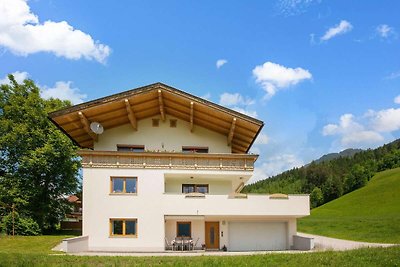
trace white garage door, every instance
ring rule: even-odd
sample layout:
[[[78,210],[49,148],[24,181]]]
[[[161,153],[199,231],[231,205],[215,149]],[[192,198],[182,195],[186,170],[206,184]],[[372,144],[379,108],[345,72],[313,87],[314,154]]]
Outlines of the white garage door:
[[[284,222],[229,222],[229,243],[228,250],[233,251],[265,250],[287,250],[287,224]]]

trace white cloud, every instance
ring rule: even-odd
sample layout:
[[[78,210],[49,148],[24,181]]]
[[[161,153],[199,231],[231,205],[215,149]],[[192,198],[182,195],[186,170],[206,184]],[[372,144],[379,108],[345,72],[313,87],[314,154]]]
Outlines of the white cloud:
[[[333,143],[338,143],[341,149],[352,147],[361,147],[366,148],[382,144],[390,133],[400,130],[400,108],[396,109],[392,108],[379,110],[380,111],[369,110],[360,117],[356,117],[352,114],[345,114],[341,116],[338,123],[334,124],[328,124],[323,127],[322,134],[325,136],[336,136],[338,139]]]
[[[86,94],[82,94],[78,88],[72,88],[71,86],[72,82],[70,81],[67,82],[63,81],[58,81],[53,87],[49,88],[45,86],[42,87],[44,88],[41,92],[42,97],[46,99],[53,98],[57,98],[63,100],[69,100],[74,104],[78,104],[84,102],[84,100],[87,96]]]
[[[72,83],[71,81],[66,82],[64,81],[57,81],[53,87],[43,86],[37,86],[41,88],[41,96],[46,99],[53,98],[57,98],[63,100],[70,100],[73,104],[77,104],[82,103],[87,96],[86,94],[82,94],[78,88],[71,87]],[[17,82],[21,83],[30,76],[28,72],[17,71],[12,73],[11,73],[14,77]],[[2,79],[0,79],[0,84],[10,84],[7,75]]]
[[[252,99],[248,97],[245,97],[238,93],[224,93],[220,95],[220,99],[219,103],[220,105],[227,106],[240,113],[253,117],[257,117],[257,112],[248,108],[256,102]]]
[[[386,24],[382,24],[378,26],[377,25],[376,31],[379,36],[383,38],[387,38],[391,36],[395,36],[396,34],[394,30],[395,29],[391,27]]]
[[[352,30],[353,26],[348,21],[344,20],[342,20],[339,24],[329,29],[328,30],[321,38],[322,41],[326,41],[338,35],[346,33]]]
[[[211,95],[209,92],[204,95],[200,97],[207,100],[210,100],[211,96]]]
[[[312,75],[309,71],[302,68],[289,68],[275,63],[269,62],[265,62],[264,64],[255,67],[252,72],[256,79],[256,82],[260,84],[267,93],[266,97],[269,98],[273,96],[278,90],[286,88],[295,85],[300,82],[304,80],[311,79]]]
[[[384,137],[380,134],[378,132],[367,130],[361,130],[363,131],[354,132],[350,132],[345,135],[343,135],[341,141],[342,145],[348,147],[352,146],[356,146],[366,144],[375,144],[384,141]]]
[[[260,133],[257,137],[256,141],[255,139],[255,144],[258,145],[265,145],[269,143],[270,138],[268,137],[269,136],[263,133]]]
[[[363,130],[363,126],[354,121],[354,115],[350,114],[345,114],[340,117],[340,119],[339,124],[330,124],[326,125],[323,129],[323,134],[324,136],[331,135],[335,135],[335,134],[351,132],[359,131]]]
[[[55,22],[49,20],[42,23],[39,20],[38,16],[31,12],[26,0],[0,0],[0,45],[8,49],[15,54],[26,56],[30,54],[41,52],[48,52],[53,53],[57,56],[61,56],[70,59],[79,59],[83,58],[91,60],[93,59],[99,62],[104,63],[112,50],[108,46],[93,40],[91,36],[77,29],[75,29],[65,21]]]
[[[224,93],[220,95],[220,99],[219,104],[222,105],[228,106],[241,105],[245,105],[245,106],[254,104],[255,102],[254,100],[248,97],[243,97],[241,94],[237,93],[232,93],[234,94],[228,93]]]
[[[399,104],[400,104],[400,95],[398,95],[398,96],[394,98],[394,103]]]
[[[389,108],[391,109],[386,109],[378,111],[377,112],[372,110],[368,111],[366,116],[370,119],[372,127],[375,131],[384,132],[391,132],[395,131],[400,130],[400,108],[397,109],[393,108]]]
[[[225,59],[220,59],[216,61],[216,66],[218,70],[220,68],[227,63],[229,62]]]
[[[263,162],[259,165],[255,165],[254,173],[252,177],[248,183],[253,183],[260,180],[273,176],[295,167],[299,167],[304,165],[303,161],[297,158],[297,156],[293,154],[284,154],[272,157]]]
[[[19,83],[22,83],[24,80],[28,78],[29,74],[27,72],[23,72],[17,71],[12,73],[10,73],[14,76],[15,80]],[[0,79],[0,84],[5,84],[10,85],[10,82],[8,78],[8,75],[7,75],[2,79]]]
[[[245,108],[238,107],[234,106],[236,107],[232,107],[232,109],[238,112],[249,116],[252,117],[256,118],[258,115],[256,111],[244,109]]]
[[[340,140],[341,147],[346,148],[354,146],[358,147],[367,144],[374,144],[380,142],[384,140],[383,136],[378,132],[371,129],[365,129],[365,126],[355,121],[354,115],[350,114],[345,114],[341,116],[338,124],[329,124],[323,127],[323,132],[322,132],[324,136],[333,135],[339,136]]]

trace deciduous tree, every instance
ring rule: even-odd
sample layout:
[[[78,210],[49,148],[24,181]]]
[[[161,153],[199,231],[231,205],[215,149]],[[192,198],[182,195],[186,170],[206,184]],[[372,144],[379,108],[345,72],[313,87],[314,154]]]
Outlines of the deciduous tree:
[[[0,85],[0,202],[4,202],[6,207],[10,207],[14,204],[20,216],[33,219],[39,226],[42,231],[53,228],[58,222],[67,207],[64,201],[65,196],[76,191],[79,181],[78,172],[80,165],[76,152],[76,148],[71,141],[55,127],[47,117],[47,113],[67,106],[71,102],[54,99],[45,100],[41,98],[39,89],[32,80],[26,80],[20,84],[15,81],[14,77],[9,75],[10,85]]]

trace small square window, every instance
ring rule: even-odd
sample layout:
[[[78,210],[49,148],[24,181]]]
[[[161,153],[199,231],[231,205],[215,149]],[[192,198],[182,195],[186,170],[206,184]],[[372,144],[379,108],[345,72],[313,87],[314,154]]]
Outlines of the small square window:
[[[177,120],[175,119],[170,119],[170,127],[172,128],[176,128],[177,126]]]
[[[123,236],[130,237],[137,237],[137,219],[110,219],[110,236],[114,236],[116,237],[120,236],[125,237]]]
[[[191,237],[191,222],[177,222],[177,236],[180,237]]]
[[[114,194],[136,194],[137,192],[137,177],[111,177],[111,193]]]
[[[155,127],[159,127],[159,119],[152,119],[152,126]]]

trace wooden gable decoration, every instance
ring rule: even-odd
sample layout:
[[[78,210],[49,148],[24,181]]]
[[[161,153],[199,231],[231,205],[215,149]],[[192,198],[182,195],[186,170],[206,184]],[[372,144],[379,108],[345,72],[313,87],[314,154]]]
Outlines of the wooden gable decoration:
[[[227,145],[232,146],[232,153],[247,153],[263,126],[263,122],[256,119],[192,95],[177,89],[161,83],[156,83],[150,85],[134,89],[113,95],[76,105],[65,109],[53,112],[49,114],[50,120],[72,139],[76,144],[82,148],[93,148],[93,144],[97,141],[98,136],[90,130],[90,123],[95,121],[101,123],[105,130],[126,124],[131,124],[133,131],[138,130],[137,121],[143,119],[159,115],[161,120],[165,120],[167,114],[190,123],[190,132],[195,130],[195,125],[197,125],[224,135],[227,137]]]

